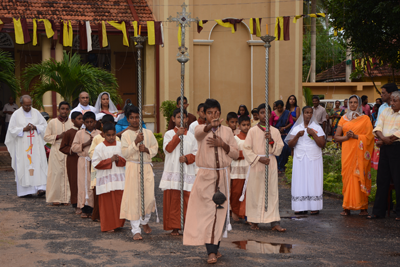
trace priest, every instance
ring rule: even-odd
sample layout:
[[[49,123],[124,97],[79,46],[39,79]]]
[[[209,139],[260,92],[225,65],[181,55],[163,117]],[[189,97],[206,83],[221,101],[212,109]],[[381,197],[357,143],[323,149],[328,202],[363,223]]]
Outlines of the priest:
[[[91,111],[96,114],[96,111],[94,107],[90,105],[89,104],[89,94],[86,92],[84,91],[79,94],[79,104],[70,112],[69,117],[71,120],[71,114],[76,111],[78,111],[82,113],[83,114],[87,111]],[[84,128],[84,125],[81,126]]]
[[[12,159],[12,167],[15,172],[15,178],[17,186],[17,195],[18,197],[39,193],[41,196],[46,191],[46,180],[48,169],[47,160],[44,147],[44,134],[48,123],[37,109],[32,108],[32,101],[31,97],[27,95],[23,95],[20,99],[21,107],[13,113],[10,120],[5,143]]]

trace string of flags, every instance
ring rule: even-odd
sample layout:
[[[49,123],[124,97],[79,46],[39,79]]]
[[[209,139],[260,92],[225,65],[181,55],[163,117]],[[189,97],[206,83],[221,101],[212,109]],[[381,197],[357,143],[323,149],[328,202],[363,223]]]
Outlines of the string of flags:
[[[47,38],[58,39],[59,43],[66,47],[72,47],[73,39],[73,28],[70,20],[64,20],[60,21],[60,29],[59,38],[54,20],[44,19],[32,19],[33,29],[32,40],[29,34],[27,20],[24,18],[4,18],[0,20],[0,32],[5,24],[14,23],[15,41],[18,44],[25,44],[31,42],[35,47],[38,42],[37,30],[39,23],[43,23]],[[131,22],[103,21],[97,24],[97,30],[101,48],[108,47],[108,40],[107,36],[106,23],[110,25],[121,32],[123,45],[129,47],[129,28],[133,27],[135,37],[141,34],[141,25],[136,21]],[[163,46],[164,42],[163,25],[163,21],[147,21],[147,33],[149,45],[159,45]],[[290,40],[290,16],[281,16],[275,18],[275,25],[274,34],[277,41],[286,41]],[[87,50],[89,53],[92,49],[92,29],[89,21],[79,22],[78,29],[81,50]],[[237,32],[237,24],[242,22],[244,19],[216,19],[215,22],[219,25],[226,28],[230,28],[232,33]],[[261,37],[262,28],[261,24],[262,18],[249,18],[249,24],[250,34]],[[295,15],[292,22],[296,24],[298,20],[307,16],[312,18],[325,17],[326,13],[315,13],[306,15]],[[197,23],[197,32],[201,33],[205,24],[210,21],[206,20],[199,20]],[[178,41],[180,47],[181,45],[181,34],[182,30],[179,25],[178,32]],[[334,36],[337,36],[338,31],[342,31],[342,29],[334,29]],[[266,32],[268,35],[268,24],[266,24]]]

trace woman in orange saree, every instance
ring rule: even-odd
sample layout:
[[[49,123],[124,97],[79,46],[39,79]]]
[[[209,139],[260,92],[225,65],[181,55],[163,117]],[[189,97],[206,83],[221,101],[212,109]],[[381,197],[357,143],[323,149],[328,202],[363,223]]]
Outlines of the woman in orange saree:
[[[349,112],[341,118],[334,138],[338,142],[342,143],[342,157],[343,207],[344,211],[340,214],[346,216],[350,214],[350,210],[361,210],[359,215],[368,216],[368,196],[371,190],[371,157],[374,145],[374,137],[372,133],[373,128],[371,123],[369,117],[362,113],[361,99],[358,96],[354,95],[349,98]]]

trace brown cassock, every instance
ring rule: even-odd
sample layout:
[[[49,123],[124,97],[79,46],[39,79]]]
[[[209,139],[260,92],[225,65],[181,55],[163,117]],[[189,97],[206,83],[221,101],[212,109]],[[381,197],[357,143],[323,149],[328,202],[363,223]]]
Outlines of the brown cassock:
[[[91,177],[91,160],[88,153],[90,146],[83,148],[82,145],[89,140],[91,135],[93,139],[97,135],[102,132],[96,129],[94,129],[90,134],[86,129],[82,129],[77,132],[72,145],[72,151],[78,154],[79,157],[78,162],[78,198],[77,207],[82,208],[86,205],[94,208],[94,199],[93,190],[90,189]],[[89,197],[86,200],[86,194]]]
[[[215,135],[220,137],[230,148],[229,154],[220,147],[210,147],[207,143],[207,138],[213,138],[214,135],[212,131],[204,132],[205,125],[198,125],[195,129],[195,137],[198,142],[198,151],[196,155],[196,164],[199,169],[190,195],[184,231],[183,240],[183,245],[192,245],[194,246],[208,244],[218,244],[222,237],[227,216],[229,210],[228,201],[222,203],[223,209],[216,209],[217,205],[213,202],[212,198],[216,191],[216,182],[218,178],[217,172],[219,172],[219,181],[218,186],[220,191],[228,198],[229,192],[230,177],[229,176],[232,159],[238,159],[239,153],[237,143],[230,128],[225,126],[221,126],[215,131]],[[228,184],[226,180],[226,173],[228,176]]]
[[[75,153],[71,149],[74,138],[78,130],[74,125],[72,128],[65,132],[64,136],[61,143],[59,150],[67,156],[67,160],[66,162],[68,178],[69,182],[69,186],[71,193],[71,204],[77,204],[78,187],[77,186],[77,168],[79,156]]]
[[[187,119],[188,119],[187,123],[185,127],[187,129],[189,129],[190,124],[197,120],[196,116],[190,113],[188,113]],[[175,124],[172,120],[172,116],[169,121],[168,128],[168,130],[171,130],[175,128]]]
[[[169,189],[163,191],[163,226],[166,231],[170,230],[181,229],[181,221],[180,217],[181,211],[181,203],[180,190]],[[184,220],[186,219],[187,209],[189,198],[191,193],[187,191],[183,191],[184,195]]]

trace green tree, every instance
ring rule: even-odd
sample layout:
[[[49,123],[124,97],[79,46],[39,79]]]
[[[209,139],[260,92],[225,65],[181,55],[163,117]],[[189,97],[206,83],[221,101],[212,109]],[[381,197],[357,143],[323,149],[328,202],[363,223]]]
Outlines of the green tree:
[[[15,65],[10,53],[5,51],[0,50],[0,83],[5,83],[11,90],[14,95],[14,97],[18,94],[19,94],[21,90],[19,81],[15,76]]]
[[[80,57],[78,54],[73,54],[64,52],[64,56],[62,62],[57,62],[52,59],[36,64],[29,65],[24,71],[23,76],[23,87],[28,91],[30,87],[32,88],[31,95],[35,106],[43,108],[43,96],[46,92],[53,91],[59,93],[64,99],[70,103],[79,96],[80,92],[85,91],[89,93],[90,99],[95,100],[101,92],[106,91],[110,93],[111,98],[114,103],[121,103],[122,101],[117,89],[118,87],[117,81],[113,74],[105,70],[93,66],[89,64],[81,64]],[[34,79],[38,77],[40,79]]]
[[[400,69],[400,20],[398,19],[400,15],[400,8],[399,1],[355,0],[325,0],[326,4],[330,14],[330,20],[333,27],[337,29],[343,29],[338,34],[348,41],[353,53],[357,55],[362,55],[363,58],[375,58],[381,60],[383,63],[388,64],[394,69]]]
[[[160,110],[162,113],[166,121],[166,129],[168,129],[168,126],[170,118],[173,116],[173,113],[176,108],[176,102],[171,100],[166,100],[161,103]]]

